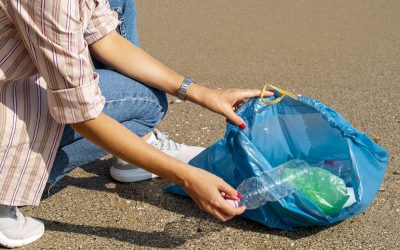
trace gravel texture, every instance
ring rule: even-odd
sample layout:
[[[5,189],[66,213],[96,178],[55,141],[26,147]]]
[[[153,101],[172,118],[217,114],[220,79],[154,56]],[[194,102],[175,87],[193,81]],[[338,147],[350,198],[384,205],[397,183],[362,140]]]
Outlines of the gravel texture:
[[[110,161],[105,158],[77,169],[50,190],[50,196],[44,194],[42,204],[37,208],[26,207],[21,210],[26,214],[44,220],[47,230],[43,238],[26,248],[87,249],[108,248],[112,249],[153,248],[248,249],[261,248],[332,249],[399,249],[400,227],[400,63],[400,1],[344,0],[327,1],[313,0],[288,1],[252,0],[194,0],[188,1],[166,0],[139,0],[137,4],[139,31],[142,46],[153,55],[180,73],[193,76],[203,85],[213,87],[261,88],[264,82],[269,81],[288,90],[320,100],[337,110],[358,128],[372,137],[381,138],[380,143],[390,150],[391,158],[383,185],[370,209],[363,214],[327,228],[315,228],[291,233],[273,230],[249,221],[237,219],[224,223],[217,221],[198,209],[191,200],[175,196],[162,191],[167,183],[161,179],[132,184],[115,183],[109,176]],[[193,104],[172,102],[169,113],[160,128],[169,132],[173,140],[193,145],[208,146],[224,135],[225,119]]]

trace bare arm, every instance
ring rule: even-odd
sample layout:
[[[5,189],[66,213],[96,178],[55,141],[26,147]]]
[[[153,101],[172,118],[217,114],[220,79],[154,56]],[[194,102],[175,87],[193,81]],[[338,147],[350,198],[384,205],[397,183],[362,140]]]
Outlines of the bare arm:
[[[93,44],[90,47],[91,54],[100,61],[125,75],[144,83],[147,85],[176,96],[177,95],[177,91],[184,78],[183,76],[175,72],[161,63],[142,49],[137,47],[129,41],[124,38],[115,31],[114,31]]]
[[[220,192],[224,192],[232,197],[237,197],[237,192],[230,186],[220,178],[215,176],[210,173],[198,168],[192,167],[176,160],[149,145],[143,140],[119,123],[105,114],[102,114],[98,117],[88,121],[72,124],[72,128],[91,141],[105,150],[115,155],[128,162],[139,165],[143,168],[183,187],[186,192],[190,195],[199,207],[221,220],[226,220],[231,218],[244,212],[245,208],[234,208],[227,204],[221,196]]]
[[[148,144],[142,139],[136,135],[112,118],[102,113],[98,118],[84,122],[73,124],[72,128],[88,139],[108,152],[130,163],[136,164],[153,173],[154,173],[167,180],[182,185],[186,178],[188,166],[161,152]]]
[[[146,84],[175,96],[184,78],[183,76],[175,72],[164,65],[140,48],[137,47],[114,31],[112,32],[90,46],[91,53],[97,59],[110,66],[123,74],[140,81]],[[191,101],[219,114],[223,115],[236,125],[240,125],[244,124],[243,120],[235,113],[232,107],[243,102],[244,99],[260,95],[261,91],[257,89],[212,89],[203,87],[197,84],[192,84],[189,89],[187,98]],[[266,96],[270,96],[274,93],[266,91]]]
[[[102,113],[98,118],[71,125],[74,129],[93,142],[104,149],[128,162],[139,165],[145,169],[182,186],[200,208],[222,220],[226,220],[244,212],[245,207],[234,208],[227,204],[221,196],[220,192],[224,192],[234,198],[238,197],[237,192],[220,178],[208,172],[182,163],[153,148],[116,121]],[[144,83],[173,95],[177,95],[177,91],[184,77],[159,62],[144,51],[138,48],[115,32],[112,32],[90,46],[91,52],[96,58],[120,72]],[[243,120],[235,114],[232,107],[244,99],[259,95],[260,90],[245,90],[233,89],[221,90],[204,88],[199,85],[194,84],[189,88],[188,99],[209,109],[225,116],[237,125],[243,124]]]

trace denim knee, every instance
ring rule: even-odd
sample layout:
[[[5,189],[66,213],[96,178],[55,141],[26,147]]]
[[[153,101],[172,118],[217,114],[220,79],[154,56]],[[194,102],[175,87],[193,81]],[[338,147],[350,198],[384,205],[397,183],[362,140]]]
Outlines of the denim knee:
[[[158,125],[167,112],[168,105],[166,93],[146,85],[133,79],[114,71],[100,69],[96,70],[100,77],[99,86],[106,101],[103,112],[121,123],[132,121],[129,128],[135,133],[142,136],[145,131],[149,131]]]
[[[158,90],[153,90],[160,93],[156,93],[157,98],[158,102],[161,107],[161,111],[163,114],[162,119],[165,116],[168,111],[169,106],[168,103],[167,96],[165,92]]]

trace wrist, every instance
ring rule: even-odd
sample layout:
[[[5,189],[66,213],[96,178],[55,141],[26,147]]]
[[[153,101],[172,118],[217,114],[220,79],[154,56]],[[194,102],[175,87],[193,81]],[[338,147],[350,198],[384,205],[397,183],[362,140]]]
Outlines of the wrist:
[[[192,166],[186,164],[182,164],[182,168],[174,174],[174,180],[172,180],[172,182],[183,187],[186,187],[191,175]]]
[[[192,83],[189,88],[187,94],[187,100],[200,105],[203,106],[202,103],[203,100],[207,93],[208,88],[202,86],[197,84],[198,83]]]

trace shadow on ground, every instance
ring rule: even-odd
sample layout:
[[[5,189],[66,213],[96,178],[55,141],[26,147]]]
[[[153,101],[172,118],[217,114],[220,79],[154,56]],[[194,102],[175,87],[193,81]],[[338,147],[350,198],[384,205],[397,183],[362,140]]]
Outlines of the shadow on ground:
[[[187,241],[194,238],[198,238],[206,234],[220,231],[227,227],[230,227],[245,231],[249,231],[280,236],[295,240],[315,234],[328,228],[329,227],[321,227],[292,232],[287,232],[268,228],[262,225],[249,220],[239,218],[226,222],[221,222],[197,208],[195,204],[189,199],[167,193],[164,190],[167,184],[164,180],[158,179],[136,183],[119,183],[112,180],[109,175],[110,160],[99,160],[81,167],[84,170],[95,175],[95,176],[83,178],[75,178],[68,175],[51,188],[47,187],[48,192],[45,192],[42,199],[46,199],[62,190],[68,186],[72,186],[84,189],[116,193],[121,197],[132,201],[143,202],[163,209],[169,211],[183,215],[180,220],[167,223],[162,232],[141,232],[118,228],[78,225],[42,219],[46,224],[46,229],[53,231],[70,232],[111,238],[139,245],[153,247],[176,247],[183,244]],[[111,189],[108,184],[111,182],[116,183]]]
[[[53,231],[73,233],[79,234],[90,235],[100,237],[110,238],[136,245],[143,246],[158,248],[173,248],[181,245],[185,243],[186,239],[181,238],[172,236],[165,232],[143,232],[132,230],[118,228],[106,227],[93,226],[79,225],[48,220],[40,218],[45,224],[46,230]]]

